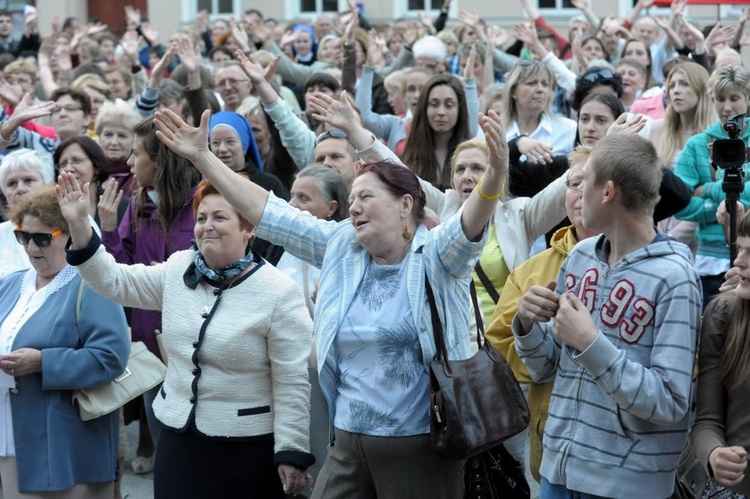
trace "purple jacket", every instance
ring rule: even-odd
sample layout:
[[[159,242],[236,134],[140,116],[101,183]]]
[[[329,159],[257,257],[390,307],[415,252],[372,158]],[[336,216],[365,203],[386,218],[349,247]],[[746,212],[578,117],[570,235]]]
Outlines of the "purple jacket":
[[[192,206],[195,189],[193,189],[185,201],[182,209],[178,212],[169,229],[168,236],[165,240],[159,221],[156,205],[148,198],[145,210],[146,216],[136,220],[135,211],[136,197],[132,197],[129,206],[117,230],[102,231],[102,242],[109,253],[113,255],[118,263],[150,265],[154,262],[163,262],[175,252],[190,248],[193,237],[194,220]],[[151,352],[160,355],[154,331],[161,330],[161,311],[132,309],[131,325],[132,329],[132,341],[143,341]]]

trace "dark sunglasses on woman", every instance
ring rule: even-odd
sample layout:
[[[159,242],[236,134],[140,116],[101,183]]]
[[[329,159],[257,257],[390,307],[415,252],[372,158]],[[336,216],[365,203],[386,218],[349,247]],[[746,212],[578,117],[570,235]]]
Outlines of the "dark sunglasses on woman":
[[[39,248],[49,247],[53,238],[63,234],[62,230],[58,229],[51,233],[31,233],[24,231],[23,232],[19,226],[13,230],[17,241],[21,245],[27,246],[32,239]]]

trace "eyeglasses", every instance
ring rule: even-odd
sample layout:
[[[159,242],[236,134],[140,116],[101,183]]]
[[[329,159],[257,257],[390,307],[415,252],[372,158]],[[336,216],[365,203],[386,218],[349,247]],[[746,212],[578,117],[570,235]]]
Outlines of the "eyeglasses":
[[[316,146],[320,143],[330,138],[344,139],[348,139],[347,135],[344,131],[338,130],[329,130],[320,134],[316,139],[315,144]]]
[[[224,79],[217,82],[217,86],[219,87],[223,87],[227,85],[231,86],[235,86],[239,84],[240,83],[248,82],[250,80],[248,79],[241,79],[227,78],[229,79]]]
[[[573,191],[577,192],[581,192],[583,188],[583,184],[584,180],[581,178],[573,178],[571,179],[567,179],[565,182],[567,188]]]
[[[8,83],[12,84],[25,85],[29,85],[33,83],[31,79],[29,78],[25,78],[14,75],[8,75],[3,77],[5,78],[5,79]]]
[[[39,248],[49,247],[53,238],[63,234],[62,230],[58,229],[51,233],[31,233],[24,231],[23,232],[19,226],[13,230],[18,243],[26,247],[32,239]]]
[[[77,158],[75,157],[65,161],[60,161],[58,165],[58,169],[62,170],[68,167],[74,168],[80,165],[88,160],[88,158]]]
[[[52,111],[52,115],[58,114],[62,111],[64,110],[68,113],[74,113],[74,112],[82,110],[82,107],[80,106],[66,105],[68,106],[63,106],[59,107]]]
[[[609,69],[603,69],[584,75],[583,79],[589,82],[593,83],[601,79],[610,79],[614,78],[614,74]]]

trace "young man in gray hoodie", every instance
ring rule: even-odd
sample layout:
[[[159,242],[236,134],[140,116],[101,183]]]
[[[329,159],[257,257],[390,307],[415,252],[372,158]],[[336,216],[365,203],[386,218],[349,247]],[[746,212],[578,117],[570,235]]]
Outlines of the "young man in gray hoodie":
[[[517,351],[536,383],[555,379],[543,441],[541,498],[599,497],[667,497],[672,493],[676,467],[688,435],[691,382],[701,306],[700,282],[687,247],[655,231],[652,213],[658,200],[661,175],[657,153],[651,143],[635,135],[615,135],[599,140],[583,170],[583,226],[603,234],[578,243],[564,263],[557,279],[544,286],[533,286],[521,299],[512,327]]]

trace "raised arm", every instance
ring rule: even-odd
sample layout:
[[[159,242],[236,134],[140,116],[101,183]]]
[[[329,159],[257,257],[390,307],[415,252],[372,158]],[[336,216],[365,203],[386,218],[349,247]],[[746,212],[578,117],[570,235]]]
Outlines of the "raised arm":
[[[248,221],[255,226],[259,225],[268,197],[268,191],[247,179],[240,177],[209,150],[208,143],[210,110],[206,110],[201,117],[199,128],[189,126],[184,120],[172,111],[166,109],[155,114],[154,124],[157,129],[156,136],[173,151],[189,160]]]
[[[461,216],[463,231],[469,241],[476,241],[480,239],[488,222],[495,211],[495,207],[503,192],[508,170],[508,148],[505,138],[505,133],[499,117],[494,111],[490,111],[488,116],[480,113],[479,118],[480,124],[485,134],[485,139],[490,150],[489,167],[467,200]]]

